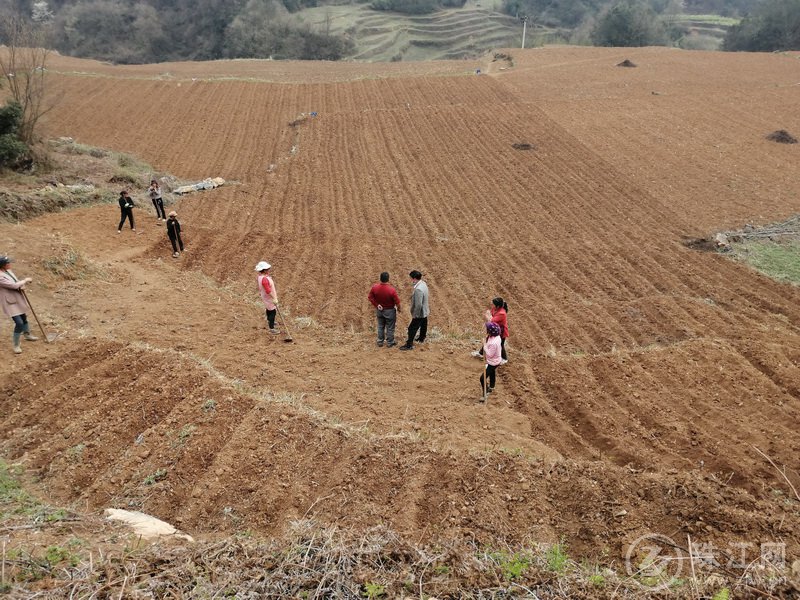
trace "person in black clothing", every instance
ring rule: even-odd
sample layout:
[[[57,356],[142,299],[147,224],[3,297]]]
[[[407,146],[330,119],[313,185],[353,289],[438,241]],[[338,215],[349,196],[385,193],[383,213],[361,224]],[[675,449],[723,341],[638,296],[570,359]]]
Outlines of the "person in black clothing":
[[[130,222],[131,231],[136,232],[135,228],[133,214],[133,210],[134,204],[133,200],[128,193],[126,189],[120,192],[120,196],[118,200],[121,212],[121,218],[118,227],[118,232],[119,234],[127,218]]]
[[[167,228],[167,233],[173,248],[173,257],[177,258],[180,255],[178,249],[183,253],[184,247],[180,234],[181,228],[175,211],[171,211],[166,222]]]

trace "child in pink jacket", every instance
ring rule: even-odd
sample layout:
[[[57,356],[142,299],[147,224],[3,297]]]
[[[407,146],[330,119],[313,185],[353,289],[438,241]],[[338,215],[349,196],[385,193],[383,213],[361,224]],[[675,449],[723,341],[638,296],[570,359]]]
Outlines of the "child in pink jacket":
[[[488,385],[485,389],[487,394],[493,391],[496,383],[496,368],[500,365],[502,360],[501,331],[500,326],[494,322],[489,322],[485,325],[487,332],[487,336],[484,342],[483,349],[483,353],[486,361],[485,372],[481,376],[480,380],[482,392],[484,389],[485,381],[485,377],[488,377]]]

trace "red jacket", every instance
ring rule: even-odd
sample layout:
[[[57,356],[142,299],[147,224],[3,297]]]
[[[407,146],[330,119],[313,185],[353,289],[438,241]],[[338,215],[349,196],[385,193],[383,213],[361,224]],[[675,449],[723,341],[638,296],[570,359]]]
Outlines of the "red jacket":
[[[509,337],[509,333],[507,321],[507,311],[503,308],[498,308],[493,305],[490,310],[492,316],[491,320],[499,326],[501,330],[501,339],[505,339]]]
[[[391,285],[387,283],[377,283],[372,286],[368,295],[368,299],[376,308],[380,305],[385,309],[389,309],[399,307],[400,303],[399,297],[395,288]]]

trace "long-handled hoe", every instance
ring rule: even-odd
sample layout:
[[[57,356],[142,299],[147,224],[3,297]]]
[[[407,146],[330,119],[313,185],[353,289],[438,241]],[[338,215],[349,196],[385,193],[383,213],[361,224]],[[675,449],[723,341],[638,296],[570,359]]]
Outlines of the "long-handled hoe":
[[[47,343],[51,343],[58,337],[58,333],[47,334],[44,329],[34,310],[32,305],[25,291],[21,289],[20,290],[28,305],[40,329],[43,336]]]
[[[286,336],[283,341],[287,343],[293,342],[293,339],[289,332],[289,330],[285,320],[281,312],[279,307],[276,306],[278,314],[279,315],[284,328],[286,332]]]

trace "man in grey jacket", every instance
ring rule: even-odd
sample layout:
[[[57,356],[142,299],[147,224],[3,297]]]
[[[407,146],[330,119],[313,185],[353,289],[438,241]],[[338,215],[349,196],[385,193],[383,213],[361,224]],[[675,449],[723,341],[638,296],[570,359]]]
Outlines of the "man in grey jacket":
[[[412,270],[409,275],[412,281],[413,287],[413,291],[411,301],[411,315],[412,319],[408,327],[408,336],[406,344],[398,348],[405,351],[413,349],[413,344],[418,331],[420,336],[415,340],[421,343],[425,341],[427,332],[427,321],[429,314],[429,293],[427,285],[422,279],[422,273],[417,270]]]

